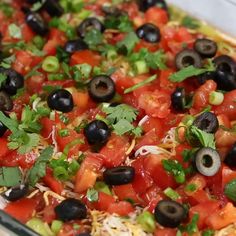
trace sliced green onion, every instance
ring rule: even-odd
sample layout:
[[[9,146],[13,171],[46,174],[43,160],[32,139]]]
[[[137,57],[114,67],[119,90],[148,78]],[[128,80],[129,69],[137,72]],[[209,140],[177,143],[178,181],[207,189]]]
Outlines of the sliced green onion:
[[[186,178],[185,179],[185,175],[184,171],[179,171],[179,173],[175,175],[174,176],[176,182],[181,184],[184,183]]]
[[[41,219],[37,218],[33,218],[31,219],[25,224],[29,227],[38,233],[43,236],[54,236],[54,233],[53,233],[48,225],[49,224],[44,223]]]
[[[80,20],[86,19],[89,15],[90,17],[91,11],[84,9],[78,14],[77,13],[78,18],[82,19]]]
[[[58,220],[53,220],[52,224],[51,225],[51,230],[54,232],[52,233],[58,234],[61,229],[63,225],[63,222]]]
[[[224,94],[220,92],[212,91],[209,96],[209,103],[212,105],[219,105],[223,102],[224,98]]]
[[[75,66],[79,69],[79,70],[81,73],[83,77],[88,78],[89,78],[90,74],[92,70],[92,69],[91,65],[90,65],[86,63],[82,64],[79,64]]]
[[[193,192],[197,190],[197,185],[193,183],[189,184],[183,189],[187,192]]]
[[[63,129],[59,130],[59,136],[64,137],[70,136],[69,135],[69,130],[67,129]]]
[[[56,176],[54,177],[60,180],[67,180],[69,179],[69,175],[67,171],[64,167],[60,166],[56,167],[53,171],[53,175]]]
[[[173,200],[176,200],[180,198],[180,196],[176,191],[169,187],[164,190],[164,194],[168,197]]]
[[[48,76],[48,80],[53,81],[59,81],[64,80],[65,76],[62,74],[49,74]]]
[[[39,49],[42,49],[44,45],[45,41],[41,36],[38,35],[34,37],[33,40],[34,45]]]
[[[190,115],[186,115],[183,119],[183,123],[187,126],[193,125],[192,124],[195,118],[194,117]]]
[[[69,152],[72,147],[77,145],[78,144],[83,144],[84,142],[84,140],[79,138],[76,139],[66,145],[63,151],[63,155],[67,156]]]
[[[60,67],[59,61],[57,57],[53,56],[49,56],[45,58],[42,64],[42,69],[46,72],[54,73],[58,72],[58,71]]]
[[[131,87],[124,90],[124,94],[126,94],[132,92],[137,89],[146,85],[147,84],[151,83],[153,81],[157,78],[157,75],[154,75],[152,76],[147,79],[142,81],[143,82],[138,83]]]
[[[154,215],[147,211],[142,212],[137,218],[137,221],[141,226],[144,230],[145,231],[149,233],[153,233],[154,232],[156,227],[155,222],[155,220]]]
[[[144,74],[149,72],[149,69],[146,62],[143,60],[138,60],[140,61],[136,61],[134,64],[134,69],[136,73],[136,74],[141,75],[139,74]]]
[[[117,52],[114,50],[108,50],[107,55],[106,55],[108,59],[113,59],[117,57]]]
[[[101,181],[97,181],[99,182],[96,182],[94,187],[97,191],[106,193],[107,194],[112,195],[111,191],[108,185],[107,185],[103,182]]]

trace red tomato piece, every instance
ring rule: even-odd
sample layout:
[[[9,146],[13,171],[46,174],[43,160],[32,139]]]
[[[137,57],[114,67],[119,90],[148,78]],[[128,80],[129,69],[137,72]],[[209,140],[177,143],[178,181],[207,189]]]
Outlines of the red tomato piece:
[[[147,91],[140,95],[139,99],[138,97],[138,102],[140,107],[145,110],[146,114],[151,116],[154,117],[161,118],[165,118],[170,112],[170,104],[171,106],[170,96],[169,94],[161,90],[156,90],[153,92]]]
[[[98,197],[98,201],[93,203],[92,202],[92,206],[96,209],[102,211],[107,211],[111,204],[115,203],[115,198],[112,196],[102,192],[99,192],[98,195],[99,195]]]
[[[134,209],[132,205],[131,204],[131,203],[125,201],[121,201],[119,202],[110,204],[109,208],[107,210],[108,213],[113,214],[113,213],[117,214],[121,216],[126,216],[130,213],[134,211]]]
[[[139,200],[137,196],[136,192],[135,192],[133,187],[132,184],[124,184],[126,185],[114,186],[113,185],[113,190],[116,195],[118,196],[119,200],[125,200],[130,199],[134,201],[135,202],[139,202]]]
[[[177,230],[175,229],[170,229],[167,228],[163,229],[157,229],[154,234],[154,236],[176,236]]]
[[[122,163],[123,163],[126,158],[126,154],[125,153],[127,150],[130,144],[128,143],[128,139],[125,137],[120,136],[113,134],[112,135],[109,140],[103,148],[101,149],[100,154],[102,154],[104,157],[104,166],[109,167],[114,167],[118,166]]]
[[[157,7],[153,7],[149,8],[145,13],[145,16],[146,22],[155,24],[155,25],[159,26],[167,23],[168,21],[168,16],[167,11],[164,10],[164,9]]]
[[[37,205],[37,201],[34,199],[23,198],[17,201],[8,203],[8,204],[4,209],[4,211],[11,215],[13,217],[20,221],[20,222],[25,223],[32,217],[33,213],[34,212]]]

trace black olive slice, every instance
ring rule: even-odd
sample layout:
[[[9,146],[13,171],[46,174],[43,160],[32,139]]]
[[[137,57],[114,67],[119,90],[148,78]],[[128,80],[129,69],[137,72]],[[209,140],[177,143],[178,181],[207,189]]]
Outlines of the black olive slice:
[[[77,199],[72,198],[68,198],[55,207],[55,212],[58,219],[63,221],[64,222],[71,221],[69,220],[85,219],[87,215],[87,210],[85,204],[80,201]]]
[[[152,43],[156,43],[160,41],[161,40],[161,36],[160,29],[156,26],[150,23],[147,23],[137,28],[136,33],[139,38],[145,40],[147,42]]]
[[[18,200],[22,198],[27,194],[29,189],[28,186],[29,185],[23,184],[18,185],[20,186],[16,186],[9,189],[3,193],[3,197],[10,201],[14,201]]]
[[[135,170],[133,167],[127,166],[118,166],[120,167],[116,167],[108,169],[105,172],[104,170],[103,176],[105,183],[109,185],[121,185],[130,183],[133,181],[135,174]]]
[[[33,31],[37,34],[41,36],[45,36],[48,32],[48,27],[46,23],[43,19],[38,13],[34,12],[27,12],[26,15],[25,20],[27,24],[32,30]]]
[[[179,71],[180,70],[191,65],[197,68],[201,68],[202,66],[202,61],[200,55],[198,53],[191,49],[185,49],[181,51],[176,55],[175,60],[176,67]]]
[[[207,80],[215,80],[216,72],[214,71],[210,72],[206,72],[198,76],[197,75],[197,80],[200,85],[204,84]]]
[[[114,96],[116,91],[114,82],[109,76],[105,75],[98,75],[93,78],[90,81],[88,85],[88,91],[90,96],[94,101],[99,102],[107,102],[111,100]]]
[[[74,106],[73,98],[70,92],[64,89],[59,89],[50,93],[47,99],[48,106],[52,109],[54,109],[58,111],[61,111],[66,113],[72,111]]]
[[[209,39],[204,38],[202,39],[197,39],[194,44],[194,48],[196,52],[197,52],[204,58],[211,58],[215,56],[217,51],[217,46],[216,42],[213,41]]]
[[[222,55],[217,57],[214,59],[215,66],[216,64],[216,69],[220,71],[230,73],[234,75],[235,77],[236,73],[236,63],[230,56],[226,55]]]
[[[51,17],[52,16],[57,16],[57,17],[61,16],[64,12],[64,11],[62,7],[59,3],[58,1],[54,0],[46,0],[44,4],[43,5],[43,9],[45,9]]]
[[[156,221],[161,225],[165,227],[175,228],[175,227],[179,226],[182,221],[186,218],[186,211],[184,207],[179,203],[175,201],[169,200],[162,200],[160,201],[159,201],[155,209],[154,214]]]
[[[105,31],[103,30],[105,29],[103,24],[98,19],[94,17],[89,17],[91,18],[87,18],[81,22],[79,26],[77,28],[77,32],[78,36],[83,37],[81,38],[85,37],[86,33],[91,29],[95,29],[101,32]]]
[[[203,147],[197,151],[195,158],[195,164],[198,171],[199,172],[203,175],[206,176],[212,176],[216,174],[219,170],[221,166],[221,159],[217,151],[211,148],[207,147]]]
[[[94,145],[99,145],[103,144],[107,142],[110,136],[111,132],[109,128],[106,123],[100,120],[95,120],[87,124],[87,125],[84,130],[84,133],[87,140],[89,144]]]
[[[168,9],[166,8],[168,8],[165,0],[137,0],[138,6],[139,6],[139,10],[144,12],[146,11],[150,8],[154,6],[157,6],[162,8],[166,10]]]
[[[18,89],[23,87],[24,85],[24,77],[13,69],[6,69],[2,67],[0,67],[0,73],[1,73],[7,76],[7,78],[3,83],[1,89],[3,90],[10,95],[14,95],[16,94]]]
[[[214,133],[218,130],[219,126],[219,123],[217,118],[215,114],[211,112],[205,112],[201,114],[194,120],[193,125],[202,130],[208,133]]]
[[[183,88],[176,88],[176,90],[172,93],[171,97],[171,101],[172,107],[175,109],[173,110],[180,111],[184,111],[186,103],[185,94],[185,89]]]
[[[77,39],[75,40],[71,40],[67,41],[64,47],[64,50],[68,53],[73,53],[77,51],[80,51],[88,49],[88,45],[81,39]]]
[[[5,92],[4,91],[0,91],[0,110],[3,111],[11,111],[13,107],[13,102],[9,95]]]
[[[234,143],[231,148],[230,150],[227,154],[224,160],[224,163],[228,165],[230,167],[236,167],[236,143]]]

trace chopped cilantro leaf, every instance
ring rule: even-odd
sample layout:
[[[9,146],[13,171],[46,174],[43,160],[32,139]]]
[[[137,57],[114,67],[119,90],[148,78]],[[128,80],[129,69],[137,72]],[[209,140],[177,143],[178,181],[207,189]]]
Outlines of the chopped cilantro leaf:
[[[103,35],[100,31],[95,29],[92,29],[86,33],[84,39],[84,41],[88,44],[90,49],[96,50],[96,47],[101,44],[102,44],[103,40]]]
[[[14,54],[6,58],[4,58],[0,64],[0,66],[5,68],[8,69],[10,68],[12,63],[14,62],[16,58]]]
[[[22,175],[20,170],[19,167],[1,167],[0,170],[0,186],[9,187],[16,186],[20,184]]]
[[[206,72],[214,71],[215,70],[215,66],[213,64],[211,60],[209,60],[208,63],[205,68],[197,68],[191,65],[182,69],[175,73],[174,73],[169,77],[170,81],[175,82],[181,82],[188,78],[202,74]]]
[[[236,202],[236,179],[233,179],[233,180],[226,184],[225,187],[224,192],[227,197],[228,198],[233,201]]]
[[[138,114],[138,111],[132,107],[128,105],[124,104],[121,104],[114,107],[108,106],[110,107],[104,107],[103,110],[107,115],[107,119],[113,123],[114,122],[118,122],[118,121],[123,119],[128,121],[129,122],[133,122],[136,118]]]
[[[197,223],[199,219],[199,215],[198,214],[194,214],[190,223],[184,226],[180,225],[182,226],[179,226],[179,230],[180,228],[181,232],[186,232],[190,235],[191,235],[198,232],[198,228]]]
[[[132,29],[132,23],[127,15],[122,15],[120,16],[109,16],[105,19],[104,24],[106,29],[117,29],[121,32],[130,32]]]
[[[145,86],[145,85],[150,83],[156,79],[157,77],[157,75],[154,75],[136,84],[135,85],[124,90],[124,94],[126,94],[131,92],[141,87]]]
[[[116,46],[117,46],[119,52],[123,54],[128,55],[131,53],[137,42],[139,42],[139,38],[137,36],[135,32],[129,32],[122,41],[118,42]]]
[[[33,167],[29,170],[28,175],[28,180],[30,185],[34,187],[38,180],[46,175],[46,165],[52,156],[53,152],[53,147],[49,146],[42,151],[40,155],[37,159]]]
[[[202,236],[214,236],[215,234],[214,230],[208,229],[206,231],[205,229],[202,233]]]
[[[3,83],[4,81],[5,83],[5,81],[7,78],[8,77],[4,74],[0,73],[0,88]]]
[[[9,3],[1,2],[0,3],[0,11],[2,11],[5,16],[10,17],[11,17],[14,11],[15,10],[11,7]]]
[[[116,122],[113,126],[114,130],[116,134],[121,136],[122,135],[133,130],[131,129],[134,129],[134,126],[128,121],[124,119],[119,120],[117,123]]]
[[[200,22],[197,20],[189,16],[185,16],[182,20],[181,24],[186,27],[192,29],[196,29],[200,27]]]
[[[36,11],[40,10],[46,1],[47,0],[40,0],[42,1],[35,2],[32,6],[30,10],[32,11]]]

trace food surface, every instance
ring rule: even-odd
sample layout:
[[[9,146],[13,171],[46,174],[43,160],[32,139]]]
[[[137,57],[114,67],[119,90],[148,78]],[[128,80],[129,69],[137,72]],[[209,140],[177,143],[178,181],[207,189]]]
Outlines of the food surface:
[[[141,0],[137,1],[107,0],[41,0],[1,0],[0,5],[0,162],[0,208],[42,236],[192,236],[232,236],[236,234],[236,48],[233,42],[213,28],[167,5],[164,0]]]

